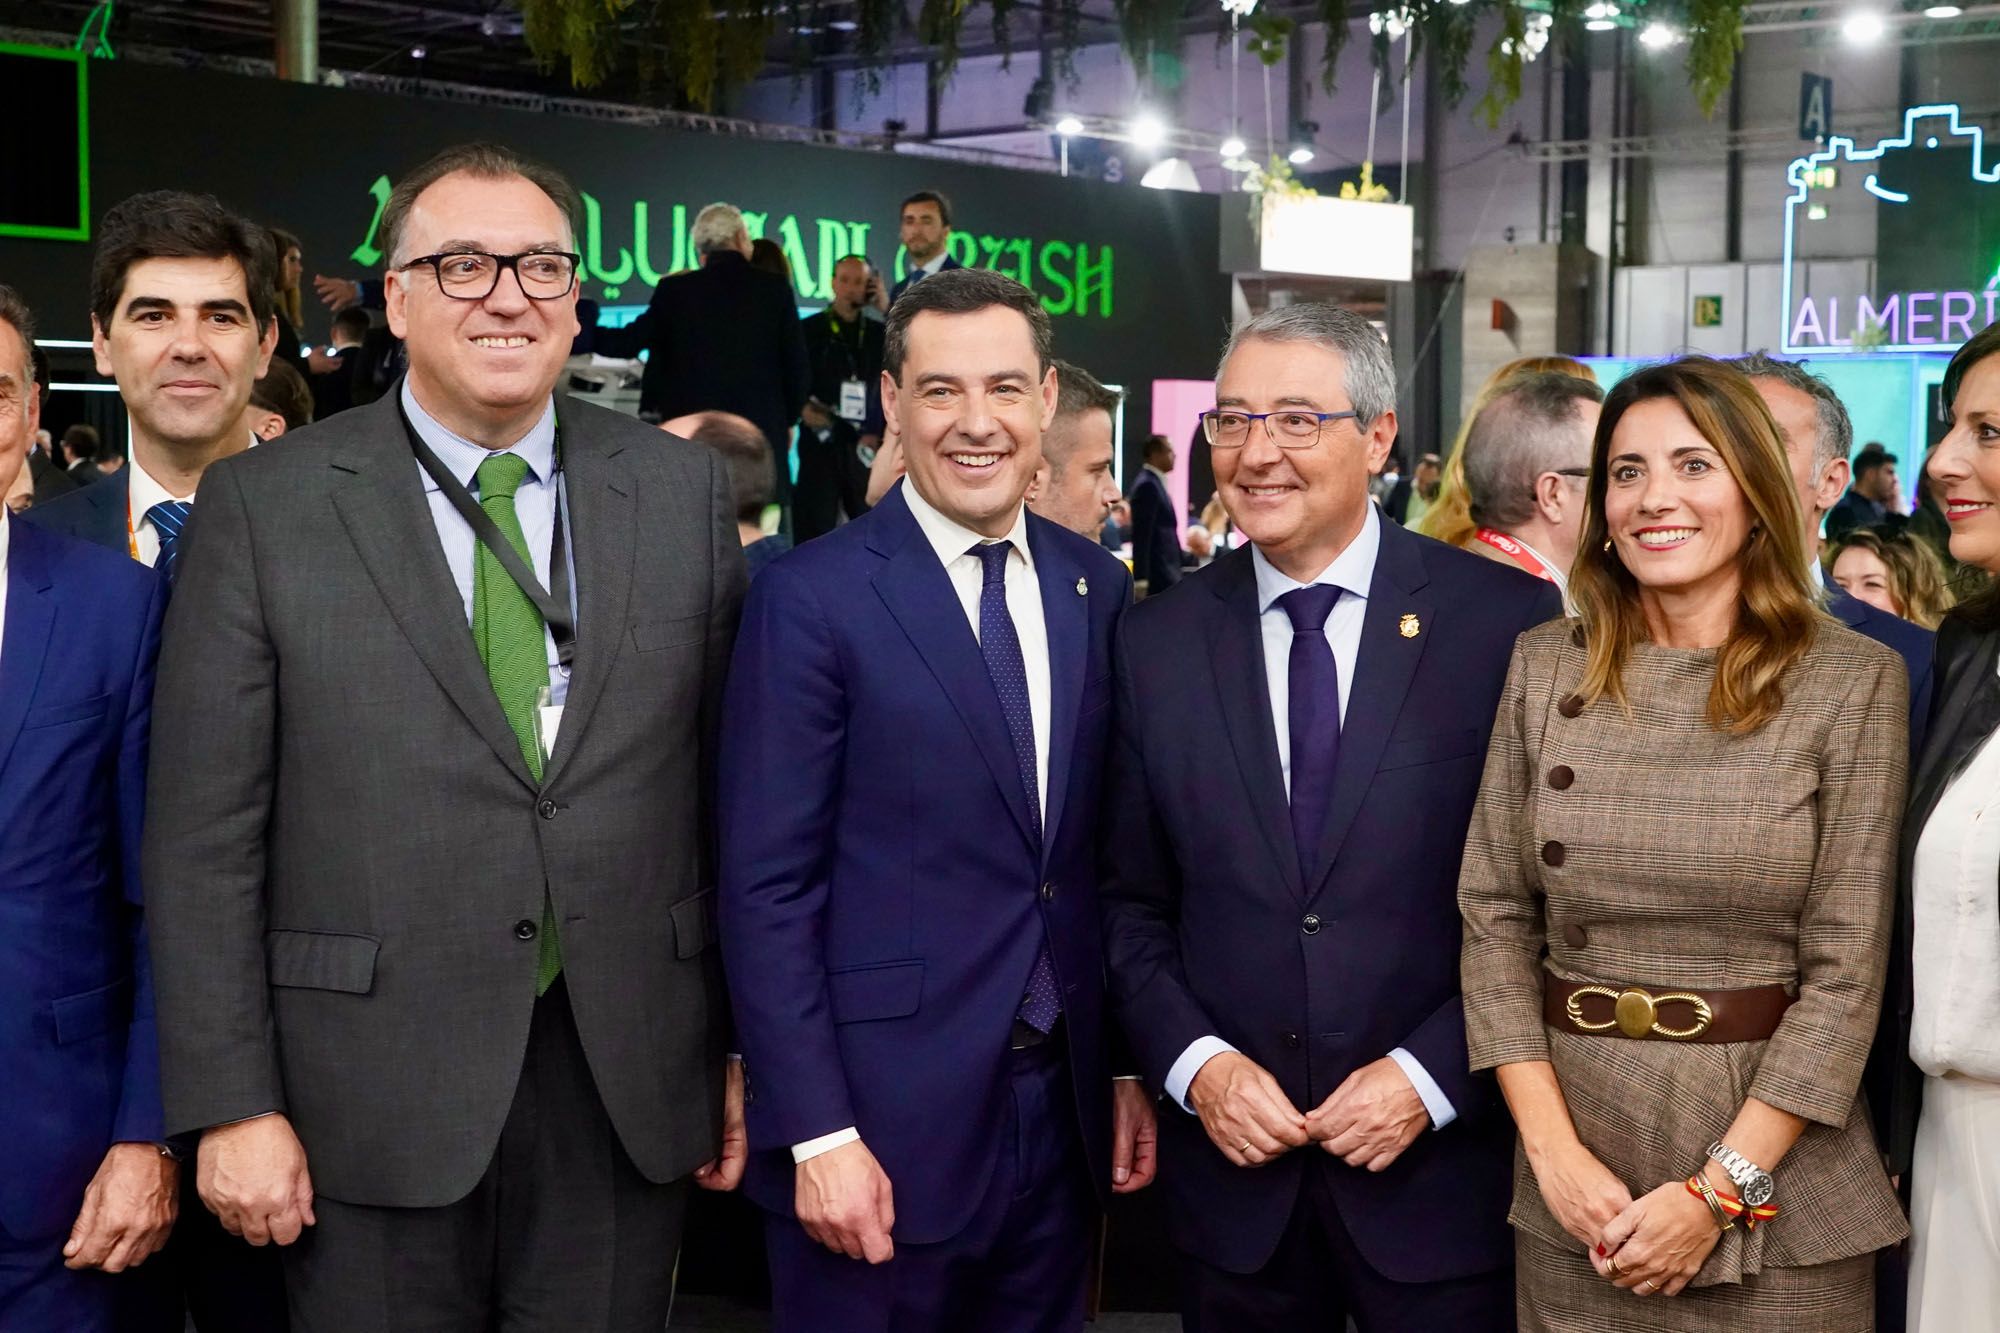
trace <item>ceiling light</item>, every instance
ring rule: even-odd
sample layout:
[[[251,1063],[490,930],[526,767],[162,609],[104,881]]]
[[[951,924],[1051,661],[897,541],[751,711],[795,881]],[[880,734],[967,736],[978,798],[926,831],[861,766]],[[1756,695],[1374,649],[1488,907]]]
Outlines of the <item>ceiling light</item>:
[[[1143,114],[1132,122],[1129,131],[1131,140],[1136,146],[1147,149],[1156,149],[1164,145],[1167,137],[1167,125],[1157,117],[1151,114]]]
[[[1240,159],[1247,153],[1247,145],[1239,135],[1233,134],[1223,140],[1219,148],[1220,155],[1225,159]]]
[[[1648,49],[1659,50],[1675,45],[1682,39],[1680,33],[1667,24],[1656,22],[1650,24],[1639,33],[1639,42]]]
[[[1085,128],[1081,120],[1073,115],[1066,115],[1057,122],[1055,129],[1056,133],[1065,137],[1073,137],[1081,134]]]
[[[1294,165],[1303,165],[1311,162],[1315,155],[1313,147],[1306,144],[1299,144],[1290,150],[1287,160]]]
[[[1583,10],[1583,16],[1589,20],[1602,20],[1615,17],[1618,12],[1616,5],[1611,3],[1600,2],[1591,4]]]
[[[1610,31],[1616,29],[1619,25],[1612,19],[1595,19],[1586,22],[1584,26],[1587,31],[1598,32]]]
[[[1959,17],[1963,12],[1962,7],[1954,4],[1941,4],[1928,7],[1923,11],[1926,17],[1934,19],[1945,19]]]
[[[1198,192],[1200,187],[1191,165],[1181,157],[1167,157],[1156,163],[1145,172],[1141,180],[1141,185],[1148,188],[1189,192]]]
[[[1868,45],[1880,40],[1886,31],[1885,21],[1878,12],[1863,10],[1851,14],[1842,25],[1842,35],[1849,43],[1857,45]]]
[[[858,25],[854,20],[839,19],[828,22],[827,26],[832,32],[850,33],[858,30]]]
[[[426,47],[420,44],[411,48],[410,53],[411,58],[418,60],[424,60],[427,55]]]

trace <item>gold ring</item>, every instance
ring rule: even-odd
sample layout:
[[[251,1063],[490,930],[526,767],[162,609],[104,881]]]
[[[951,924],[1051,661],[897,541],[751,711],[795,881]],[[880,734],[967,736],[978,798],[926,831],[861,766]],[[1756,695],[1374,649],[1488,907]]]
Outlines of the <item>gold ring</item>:
[[[1640,1285],[1650,1293],[1659,1289],[1656,1283],[1649,1279],[1643,1280]]]
[[[1608,1274],[1614,1279],[1623,1275],[1614,1256],[1605,1258],[1605,1266]]]
[[[1246,1140],[1239,1147],[1239,1154],[1247,1155],[1252,1150],[1253,1146],[1252,1141]]]

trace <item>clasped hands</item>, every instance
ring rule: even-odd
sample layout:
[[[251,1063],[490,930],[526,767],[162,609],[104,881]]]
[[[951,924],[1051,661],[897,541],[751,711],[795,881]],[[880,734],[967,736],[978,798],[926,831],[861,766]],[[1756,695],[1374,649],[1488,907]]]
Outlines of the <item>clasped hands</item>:
[[[1579,1142],[1541,1160],[1531,1159],[1543,1197],[1555,1219],[1584,1246],[1597,1274],[1636,1295],[1677,1295],[1690,1283],[1717,1244],[1721,1233],[1706,1203],[1688,1192],[1683,1181],[1670,1181],[1635,1200],[1624,1184]]]
[[[1354,1070],[1331,1095],[1309,1113],[1299,1112],[1270,1073],[1239,1052],[1225,1051],[1205,1061],[1190,1084],[1188,1098],[1212,1142],[1234,1166],[1259,1167],[1311,1142],[1349,1165],[1378,1173],[1390,1166],[1430,1124],[1429,1113],[1407,1075],[1393,1059],[1384,1057]]]

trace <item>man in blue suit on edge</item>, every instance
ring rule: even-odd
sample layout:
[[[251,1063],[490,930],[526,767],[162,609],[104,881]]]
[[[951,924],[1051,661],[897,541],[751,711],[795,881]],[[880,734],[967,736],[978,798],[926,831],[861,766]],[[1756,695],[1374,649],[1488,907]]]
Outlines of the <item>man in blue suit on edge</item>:
[[[161,1249],[175,1219],[179,1166],[165,1153],[150,967],[138,872],[139,840],[154,672],[166,587],[163,578],[123,555],[17,522],[0,506],[0,908],[0,1134],[9,1158],[0,1175],[0,1329],[103,1333],[161,1329],[164,1320],[143,1315],[131,1277],[113,1277]],[[0,286],[0,494],[12,484],[40,415],[30,356],[32,316],[11,288]]]
[[[1353,1319],[1363,1333],[1510,1330],[1514,1327],[1509,1206],[1513,1127],[1490,1079],[1469,1075],[1460,992],[1457,873],[1492,722],[1516,635],[1561,610],[1553,586],[1385,523],[1366,491],[1396,438],[1396,375],[1383,339],[1364,319],[1331,306],[1298,304],[1255,317],[1233,335],[1218,374],[1217,409],[1204,417],[1220,495],[1249,544],[1189,577],[1174,596],[1142,602],[1121,627],[1116,731],[1107,777],[1106,935],[1114,1003],[1149,1083],[1165,1092],[1159,1148],[1172,1237],[1185,1256],[1184,1323],[1194,1333],[1324,1332]]]
[[[1139,1189],[1153,1176],[1151,1107],[1137,1081],[1116,1082],[1108,1050],[1095,868],[1100,772],[1109,731],[1112,633],[1131,591],[1123,566],[1099,547],[1023,508],[1058,397],[1046,313],[1025,286],[987,270],[961,270],[926,278],[891,309],[884,352],[883,403],[903,442],[908,476],[865,516],[779,559],[751,587],[729,680],[720,763],[721,935],[744,1063],[751,1156],[744,1188],[765,1209],[778,1333],[1029,1333],[1078,1329],[1101,1192]]]

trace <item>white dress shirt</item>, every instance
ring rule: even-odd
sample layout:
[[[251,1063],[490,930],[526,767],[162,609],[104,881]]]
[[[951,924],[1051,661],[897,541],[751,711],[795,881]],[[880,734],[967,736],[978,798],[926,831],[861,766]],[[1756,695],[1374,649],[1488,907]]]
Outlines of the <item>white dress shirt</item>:
[[[195,495],[192,491],[185,495],[174,495],[147,472],[135,457],[126,464],[129,474],[129,514],[130,532],[136,558],[148,567],[156,566],[160,548],[160,535],[148,515],[153,505],[168,501],[193,502]]]
[[[1339,586],[1343,591],[1323,627],[1336,666],[1343,726],[1355,674],[1369,591],[1380,546],[1382,520],[1374,505],[1369,505],[1359,534],[1310,584]],[[1257,589],[1267,694],[1270,701],[1279,761],[1288,794],[1291,781],[1289,726],[1289,658],[1294,633],[1289,615],[1277,601],[1283,595],[1306,585],[1277,570],[1259,549],[1253,548],[1252,557]],[[1170,1069],[1165,1081],[1166,1095],[1192,1113],[1186,1094],[1194,1077],[1211,1057],[1237,1048],[1217,1036],[1211,1035],[1192,1041]],[[1415,1087],[1436,1128],[1442,1128],[1456,1118],[1455,1108],[1418,1060],[1404,1048],[1388,1052]]]
[[[1987,739],[1941,796],[1920,837],[1914,863],[1914,1004],[1909,1054],[1913,1062],[1934,1078],[1954,1074],[2000,1083],[2000,731]]]
[[[910,270],[906,276],[915,281],[917,273],[926,277],[933,276],[942,270],[944,264],[949,256],[949,246],[940,249],[939,253],[929,261]]]
[[[1025,665],[1036,755],[1038,806],[1045,821],[1051,727],[1052,685],[1046,625],[1039,584],[1027,538],[1025,506],[1018,513],[1005,537],[988,539],[948,518],[923,498],[907,476],[899,483],[905,502],[950,579],[976,641],[979,635],[984,566],[970,549],[997,541],[1013,547],[1006,564],[1005,595]],[[848,1127],[793,1146],[794,1162],[801,1162],[859,1139],[857,1128]]]

